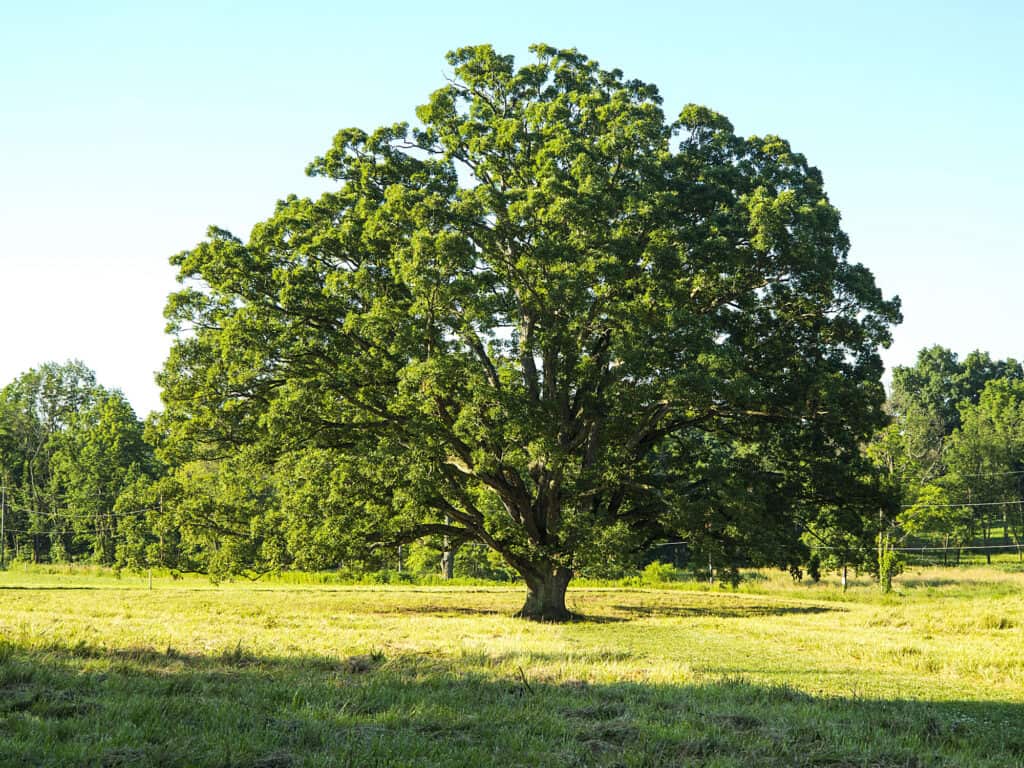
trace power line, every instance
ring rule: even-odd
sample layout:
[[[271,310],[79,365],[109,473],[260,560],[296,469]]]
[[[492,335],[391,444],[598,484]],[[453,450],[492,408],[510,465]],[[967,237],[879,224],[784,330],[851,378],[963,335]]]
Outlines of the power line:
[[[76,537],[86,537],[103,538],[118,542],[123,542],[127,541],[128,532],[121,530],[106,530],[98,528],[87,530],[64,529],[36,530],[6,527],[1,529],[3,537],[0,547],[4,546],[7,534],[50,537],[70,535]],[[75,520],[95,518],[119,518],[154,511],[155,508],[142,509],[121,512],[99,513],[92,515],[86,514],[68,515],[57,512],[45,514],[46,517],[55,517],[60,519],[50,521],[58,524],[61,520]],[[34,510],[21,509],[16,511],[37,514]]]
[[[1016,470],[1014,471],[1009,471],[991,472],[967,474],[955,473],[950,473],[954,476],[959,477],[987,477],[1024,474],[1024,470]]]
[[[995,506],[1009,504],[1020,504],[1024,503],[1024,499],[988,502],[949,503],[943,504],[920,504],[902,505],[901,509],[920,508],[945,508],[968,507],[976,507]]]
[[[1013,475],[1019,475],[1024,474],[1024,470],[1015,470],[1013,471],[1003,471],[995,472],[973,473],[966,474],[958,473],[949,473],[937,476],[936,478],[950,475],[961,478],[984,477],[991,477]],[[909,469],[898,470],[893,474],[897,474],[902,478],[916,473]],[[923,473],[925,476],[929,473]]]
[[[70,514],[58,511],[45,512],[24,508],[18,509],[11,509],[12,512],[22,512],[28,514],[33,514],[42,516],[60,518],[66,520],[106,518],[116,518],[123,517],[156,511],[156,508],[150,508],[120,512],[96,513],[80,513]]]
[[[935,551],[964,550],[982,550],[1005,549],[1020,549],[1024,548],[1024,544],[1007,544],[1003,545],[970,545],[942,547],[912,547],[890,548],[896,551],[912,552]]]
[[[60,512],[51,513],[52,517],[59,520],[71,521],[80,520],[109,519],[115,519],[135,515],[149,510],[138,510],[124,513],[85,513],[67,514]]]
[[[1015,475],[1024,474],[1024,470],[1018,470],[1014,471],[1007,471],[971,474],[959,474],[958,477],[981,477],[994,476]]]
[[[923,552],[927,551],[946,552],[956,550],[971,550],[1024,549],[1024,543],[1019,544],[989,545],[954,545],[943,547],[887,547],[887,551],[906,552]],[[817,545],[810,545],[808,549],[819,551],[874,552],[876,548],[854,547],[841,547]]]
[[[48,537],[69,535],[76,536],[92,536],[98,538],[103,538],[114,541],[127,541],[127,532],[73,531],[34,531],[26,529],[5,528],[7,534],[20,534],[30,536],[35,536]]]

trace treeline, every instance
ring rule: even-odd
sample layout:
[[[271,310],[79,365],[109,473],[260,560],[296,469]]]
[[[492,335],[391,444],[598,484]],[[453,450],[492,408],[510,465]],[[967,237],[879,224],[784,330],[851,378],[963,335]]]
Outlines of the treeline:
[[[894,369],[890,401],[892,421],[868,446],[869,455],[891,485],[901,504],[894,535],[905,551],[921,550],[939,554],[945,562],[958,561],[967,546],[991,560],[993,552],[1010,551],[1019,556],[1024,532],[1024,396],[1024,368],[1016,359],[994,360],[985,352],[973,351],[962,360],[950,350],[936,345],[921,351],[914,366]]]
[[[121,391],[98,385],[95,373],[80,361],[62,363],[46,363],[19,376],[0,390],[0,498],[2,511],[0,549],[4,562],[85,562],[130,569],[158,566],[213,575],[252,574],[284,568],[308,569],[347,568],[353,573],[436,571],[445,552],[449,556],[448,573],[480,578],[512,579],[512,572],[493,554],[480,547],[461,547],[458,552],[441,540],[386,550],[373,547],[374,532],[339,528],[338,518],[327,511],[338,503],[338,468],[324,451],[304,450],[291,462],[271,468],[254,450],[243,450],[209,461],[178,461],[182,447],[167,442],[159,413],[141,421]]]
[[[845,574],[848,566],[875,574],[885,586],[905,562],[959,564],[966,553],[991,561],[994,553],[1024,558],[1024,382],[1024,367],[1015,359],[997,360],[984,351],[974,351],[962,358],[949,349],[937,345],[921,350],[914,365],[894,367],[888,402],[889,421],[863,449],[888,499],[888,506],[877,511],[877,519],[851,523],[850,515],[830,526],[808,525],[803,538],[809,549],[807,569],[813,576],[825,569],[835,569]]]
[[[478,546],[457,546],[440,536],[397,549],[375,545],[391,538],[380,526],[383,519],[400,528],[402,518],[366,510],[364,527],[352,523],[361,517],[333,512],[345,505],[346,469],[328,448],[295,446],[286,460],[268,461],[252,445],[199,461],[187,460],[195,446],[174,445],[159,413],[141,421],[121,392],[98,385],[94,372],[78,361],[33,368],[0,390],[0,485],[3,497],[2,544],[4,561],[55,562],[83,561],[130,569],[155,566],[220,575],[290,569],[437,573],[507,579],[515,576],[496,554]],[[804,531],[805,565],[793,573],[816,576],[824,569],[884,571],[887,552],[930,552],[930,559],[957,563],[967,547],[986,555],[1007,550],[1019,555],[1024,527],[1024,368],[1016,360],[996,360],[978,350],[963,357],[937,345],[921,351],[914,366],[894,369],[889,405],[892,420],[864,449],[888,498],[886,505],[832,502]],[[622,576],[651,559],[624,545],[622,555],[592,568],[594,576]],[[686,545],[672,549],[677,562],[686,559]],[[755,545],[770,546],[770,531]],[[690,563],[706,570],[708,561]],[[735,550],[728,565],[738,564]]]
[[[128,509],[134,497],[165,473],[144,433],[144,427],[122,393],[98,385],[94,372],[78,361],[62,364],[48,363],[25,373],[0,390],[0,485],[3,497],[3,557],[39,562],[87,559],[106,564],[125,562],[128,533],[150,528],[145,510]]]

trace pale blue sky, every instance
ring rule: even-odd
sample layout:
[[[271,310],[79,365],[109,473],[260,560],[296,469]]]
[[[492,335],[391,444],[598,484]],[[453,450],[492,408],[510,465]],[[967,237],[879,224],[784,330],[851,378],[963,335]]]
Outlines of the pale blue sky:
[[[201,240],[208,223],[245,235],[286,193],[315,194],[319,187],[302,176],[307,162],[326,148],[336,129],[413,119],[413,107],[443,83],[445,50],[482,41],[523,58],[531,41],[579,48],[602,63],[658,85],[673,116],[687,102],[703,103],[728,115],[742,134],[781,134],[820,168],[853,242],[853,258],[871,267],[885,292],[903,297],[905,319],[884,359],[890,364],[910,363],[923,345],[941,343],[963,354],[977,347],[1001,356],[1024,357],[1016,319],[1024,253],[1018,234],[1024,161],[1021,42],[1024,38],[1024,7],[1013,3],[742,2],[516,3],[490,13],[479,3],[390,3],[351,5],[335,2],[179,2],[163,7],[135,2],[0,3],[0,386],[41,361],[78,357],[97,370],[103,384],[122,388],[142,415],[160,405],[152,375],[167,354],[161,307],[175,283],[166,257]]]

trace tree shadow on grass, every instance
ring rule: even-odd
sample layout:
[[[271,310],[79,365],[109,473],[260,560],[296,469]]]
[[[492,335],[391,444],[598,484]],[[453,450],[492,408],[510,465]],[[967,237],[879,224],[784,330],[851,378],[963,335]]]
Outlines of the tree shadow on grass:
[[[715,618],[743,618],[792,615],[810,615],[847,610],[844,606],[812,604],[787,604],[763,600],[755,596],[732,601],[710,600],[700,592],[689,597],[682,593],[674,593],[671,602],[650,601],[650,592],[636,592],[638,602],[596,606],[588,600],[586,591],[581,590],[568,593],[567,600],[571,612],[565,623],[614,624],[652,617]],[[420,602],[409,602],[394,599],[397,593],[385,592],[382,600],[368,601],[357,609],[359,613],[383,615],[480,616],[511,617],[520,598],[520,593],[506,592],[506,606],[495,607],[492,593],[487,593],[488,601],[477,605],[465,605],[465,594],[435,594],[420,591],[414,594]],[[594,612],[595,607],[602,612]]]
[[[781,605],[769,603],[745,603],[736,605],[713,604],[705,605],[613,605],[613,609],[635,618],[646,617],[722,618],[746,618],[772,616],[801,615],[813,615],[844,609],[830,606],[810,605]]]
[[[128,587],[121,587],[117,585],[108,586],[68,585],[0,585],[0,591],[70,591],[112,589],[128,589]]]
[[[896,582],[896,586],[916,589],[925,588],[961,587],[965,585],[965,580],[959,580],[951,578],[931,577],[921,577],[901,575]]]
[[[450,604],[426,602],[418,605],[391,605],[369,606],[365,612],[374,614],[415,615],[421,614],[439,617],[448,616],[507,616],[511,613],[496,608],[486,607],[463,606]]]
[[[514,611],[487,607],[478,607],[425,603],[421,605],[381,606],[374,609],[372,608],[364,612],[380,615],[429,615],[434,617],[457,616],[477,617],[482,616],[491,616],[508,618],[514,616]],[[628,616],[615,616],[603,614],[591,614],[576,612],[571,612],[565,621],[556,623],[579,623],[602,624],[623,623],[632,619]],[[532,619],[519,619],[528,623]],[[538,623],[549,623],[541,621]]]
[[[503,666],[500,658],[429,659],[420,654],[388,657],[378,654],[346,658],[257,656],[239,647],[208,656],[142,648],[105,649],[84,646],[26,649],[9,643],[0,645],[0,765],[129,767],[294,768],[301,766],[418,767],[611,766],[795,766],[825,768],[1021,765],[1024,760],[1024,734],[1019,730],[1024,705],[998,702],[933,702],[816,697],[795,689],[726,678],[695,685],[593,684],[578,680],[553,680],[530,668],[527,655]]]

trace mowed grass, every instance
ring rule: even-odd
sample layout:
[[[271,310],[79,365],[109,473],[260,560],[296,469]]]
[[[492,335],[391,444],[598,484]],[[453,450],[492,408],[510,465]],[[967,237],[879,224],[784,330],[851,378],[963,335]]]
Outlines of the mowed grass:
[[[736,590],[698,584],[661,588],[571,588],[570,607],[585,619],[560,626],[528,623],[508,617],[522,603],[521,587],[300,586],[279,582],[213,585],[199,579],[144,578],[70,569],[0,572],[0,766],[204,766],[254,768],[305,766],[794,766],[1024,766],[1024,575],[979,569],[917,570],[897,578],[897,594],[882,596],[864,579],[844,595],[833,582],[794,585],[785,575],[759,575]]]

